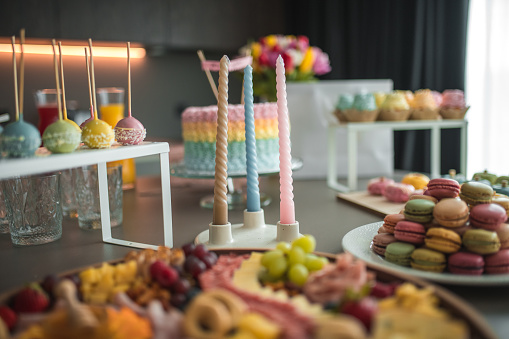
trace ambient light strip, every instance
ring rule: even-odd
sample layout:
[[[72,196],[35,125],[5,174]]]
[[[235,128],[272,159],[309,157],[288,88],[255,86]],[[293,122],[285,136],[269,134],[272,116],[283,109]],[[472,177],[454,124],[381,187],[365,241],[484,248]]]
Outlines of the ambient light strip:
[[[94,46],[94,57],[113,57],[126,58],[126,47],[114,47]],[[50,45],[28,44],[24,44],[24,54],[30,54],[53,55],[52,46]],[[84,46],[77,46],[62,46],[62,54],[68,56],[84,56]],[[135,47],[130,49],[131,58],[144,58],[146,54],[145,48]],[[12,44],[0,43],[0,53],[8,53],[12,54]],[[17,52],[20,52],[20,46],[16,45]]]

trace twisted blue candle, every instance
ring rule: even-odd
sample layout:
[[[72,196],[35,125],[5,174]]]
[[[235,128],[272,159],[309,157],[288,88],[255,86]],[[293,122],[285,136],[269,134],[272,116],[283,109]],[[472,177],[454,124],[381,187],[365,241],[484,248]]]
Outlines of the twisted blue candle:
[[[249,65],[244,68],[244,83],[245,129],[246,147],[247,195],[247,212],[256,212],[260,211],[260,198],[258,182],[257,154],[256,150],[255,129],[254,121],[253,98],[252,67]]]

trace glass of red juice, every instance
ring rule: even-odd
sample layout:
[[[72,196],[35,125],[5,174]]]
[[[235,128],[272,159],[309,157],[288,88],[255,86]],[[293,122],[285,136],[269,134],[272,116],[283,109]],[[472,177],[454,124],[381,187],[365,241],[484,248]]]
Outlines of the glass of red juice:
[[[59,119],[58,114],[57,95],[57,91],[54,89],[44,89],[40,90],[37,90],[34,94],[35,101],[39,116],[38,128],[42,136],[45,129],[51,124],[55,122]]]

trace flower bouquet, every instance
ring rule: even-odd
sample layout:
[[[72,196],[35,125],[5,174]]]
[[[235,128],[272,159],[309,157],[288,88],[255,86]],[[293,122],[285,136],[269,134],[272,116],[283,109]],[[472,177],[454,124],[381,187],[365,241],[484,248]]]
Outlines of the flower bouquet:
[[[319,48],[315,47],[309,45],[309,39],[304,36],[296,36],[270,35],[260,38],[258,41],[249,43],[240,50],[241,55],[247,55],[251,54],[253,58],[253,89],[254,95],[259,97],[263,100],[270,101],[276,101],[276,75],[275,70],[277,57],[281,55],[285,63],[286,80],[290,82],[295,81],[313,81],[317,80],[316,76],[325,74],[331,71],[331,68],[328,55]]]

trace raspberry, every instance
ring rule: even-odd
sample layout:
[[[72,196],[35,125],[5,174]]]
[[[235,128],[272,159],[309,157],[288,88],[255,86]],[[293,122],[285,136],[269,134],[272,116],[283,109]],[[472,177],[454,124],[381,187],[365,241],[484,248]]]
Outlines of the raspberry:
[[[161,261],[155,261],[150,267],[150,271],[152,278],[158,282],[161,286],[167,288],[177,281],[179,277],[179,275],[177,271]]]
[[[0,317],[4,322],[9,330],[10,332],[13,329],[17,321],[17,316],[15,312],[13,310],[6,306],[0,306]]]
[[[49,305],[49,299],[45,293],[42,289],[38,284],[34,283],[23,289],[14,296],[13,308],[15,312],[22,313],[36,313],[41,312],[47,309]]]

